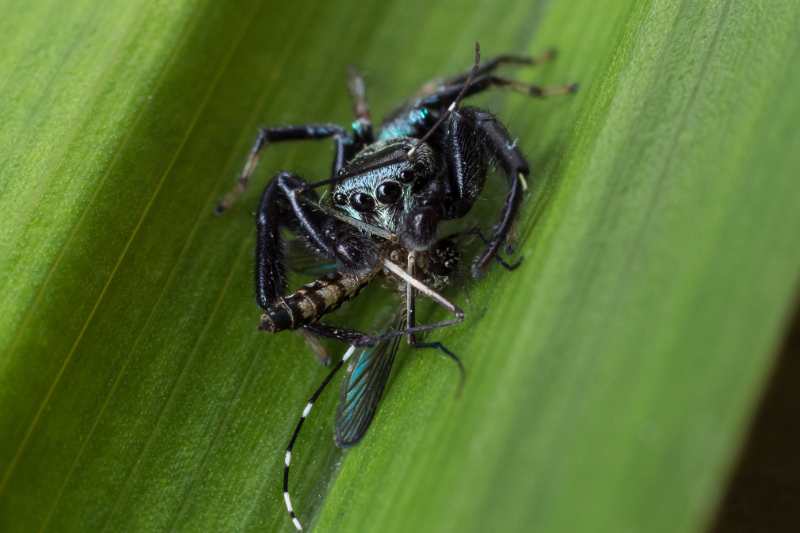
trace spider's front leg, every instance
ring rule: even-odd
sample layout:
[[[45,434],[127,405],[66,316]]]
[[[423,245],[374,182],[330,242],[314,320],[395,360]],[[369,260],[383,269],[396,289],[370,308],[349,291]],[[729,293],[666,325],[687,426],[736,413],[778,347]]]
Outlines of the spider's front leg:
[[[502,209],[498,223],[494,226],[492,235],[488,237],[484,251],[474,261],[472,267],[472,273],[474,277],[479,277],[490,261],[495,260],[510,270],[516,267],[518,262],[511,266],[506,266],[503,260],[498,257],[499,248],[507,241],[509,233],[516,219],[523,194],[527,189],[527,183],[526,179],[530,172],[527,161],[518,148],[516,140],[512,138],[504,126],[490,113],[476,109],[471,111],[476,128],[483,133],[487,146],[501,165],[509,183],[509,189]]]
[[[257,232],[255,282],[257,303],[264,310],[266,319],[262,319],[262,328],[274,331],[299,328],[326,312],[335,302],[324,301],[320,303],[314,295],[304,294],[287,297],[287,277],[281,230],[287,228],[299,236],[322,258],[336,262],[339,272],[356,274],[338,285],[332,281],[328,292],[344,293],[360,290],[358,276],[364,277],[364,284],[369,279],[365,276],[379,265],[380,256],[374,243],[354,228],[328,215],[314,207],[318,200],[316,194],[308,189],[307,181],[289,172],[282,172],[277,174],[263,192],[256,219]],[[301,309],[297,317],[292,301]],[[311,308],[315,313],[309,315]]]
[[[526,187],[525,177],[529,174],[529,165],[504,126],[491,113],[467,107],[452,112],[448,118],[441,142],[448,161],[451,196],[452,200],[448,202],[445,218],[461,218],[468,212],[483,189],[487,168],[486,158],[493,157],[499,162],[508,179],[509,190],[498,220],[490,236],[484,239],[485,249],[473,262],[472,275],[479,278],[490,261],[495,260],[510,270],[515,266],[510,265],[498,256],[499,249],[506,240],[517,214],[523,193]],[[474,156],[483,153],[488,157]]]

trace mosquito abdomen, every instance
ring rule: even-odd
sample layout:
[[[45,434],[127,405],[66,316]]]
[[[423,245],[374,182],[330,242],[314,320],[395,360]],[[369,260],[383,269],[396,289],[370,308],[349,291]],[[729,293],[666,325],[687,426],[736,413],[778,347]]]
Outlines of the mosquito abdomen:
[[[373,277],[373,273],[366,275],[357,275],[337,272],[304,285],[292,294],[282,297],[271,304],[261,316],[260,329],[272,332],[276,332],[288,329],[295,329],[314,322],[324,315],[338,308],[341,304],[355,296],[369,281]]]

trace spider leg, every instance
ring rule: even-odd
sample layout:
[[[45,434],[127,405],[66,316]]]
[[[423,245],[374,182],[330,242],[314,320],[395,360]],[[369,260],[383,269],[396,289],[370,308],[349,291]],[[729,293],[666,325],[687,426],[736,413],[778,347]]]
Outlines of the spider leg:
[[[495,87],[506,88],[534,97],[544,97],[571,94],[578,90],[578,85],[574,83],[556,86],[544,86],[526,83],[490,74],[475,77],[469,85],[464,96],[469,97]],[[442,108],[448,105],[462,90],[466,81],[458,83],[440,86],[430,95],[419,100],[417,105],[421,107],[434,108]]]
[[[453,110],[436,141],[443,146],[448,161],[449,173],[449,190],[443,218],[454,219],[463,217],[471,208],[483,189],[487,168],[486,159],[496,158],[509,180],[509,190],[497,224],[489,237],[484,239],[486,247],[473,264],[472,275],[479,278],[489,261],[496,258],[500,247],[506,240],[517,214],[523,193],[527,186],[525,178],[529,173],[528,163],[505,128],[491,113],[469,107]],[[498,259],[499,263],[510,270],[517,266]],[[474,157],[475,152],[486,151],[486,157]]]
[[[556,58],[557,53],[555,49],[549,49],[537,56],[533,56],[512,54],[504,54],[496,56],[482,63],[476,73],[476,76],[481,76],[492,73],[498,68],[503,65],[537,66],[551,61]],[[462,73],[445,79],[436,84],[438,86],[464,83],[468,77],[470,71],[466,71]]]
[[[305,191],[306,181],[290,172],[279,172],[263,191],[256,218],[257,235],[256,250],[256,297],[258,305],[265,310],[285,295],[287,280],[281,228],[286,227],[300,236],[322,257],[336,261],[346,270],[368,270],[378,261],[377,254],[369,254],[374,248],[373,243],[356,229],[300,201],[298,191],[313,198],[313,192]]]
[[[306,125],[260,128],[258,134],[235,185],[222,199],[216,207],[215,213],[220,214],[232,206],[238,198],[244,193],[259,161],[262,150],[269,144],[288,141],[309,140],[315,140],[327,138],[334,138],[334,148],[333,173],[335,175],[343,166],[346,160],[358,147],[354,141],[343,128],[335,124],[310,124]]]
[[[291,189],[292,185],[298,186],[304,181],[288,172],[281,172],[274,177],[263,191],[256,217],[256,296],[258,305],[264,309],[286,294],[287,281],[283,243],[280,233],[282,227],[289,227],[299,233],[307,241],[313,243],[322,254],[330,258],[334,257],[331,244],[322,234],[318,227],[323,220],[313,211],[300,209],[290,203],[287,189]]]
[[[355,67],[351,66],[348,69],[348,86],[353,102],[353,109],[356,119],[353,124],[353,128],[357,141],[366,144],[371,144],[374,140],[373,130],[368,103],[366,97],[366,85],[360,72]]]
[[[286,294],[287,282],[283,242],[281,238],[281,227],[288,227],[314,248],[320,256],[342,263],[341,248],[337,248],[336,243],[351,240],[348,249],[360,250],[368,245],[356,230],[318,211],[300,204],[296,192],[307,184],[303,179],[287,172],[281,172],[273,178],[262,194],[256,219],[257,231],[255,279],[257,304],[265,311],[274,303],[282,300]],[[320,336],[331,336],[315,325],[301,328],[301,334],[324,365],[329,360],[323,346],[316,339]],[[365,336],[363,332],[354,332],[345,338],[343,333],[339,333],[340,340],[352,339],[351,343]],[[313,192],[304,192],[313,198]],[[368,257],[362,254],[361,261]]]
[[[484,270],[487,264],[497,256],[499,248],[505,243],[517,215],[523,194],[527,187],[526,177],[529,173],[529,167],[524,157],[518,148],[515,141],[501,123],[492,114],[482,111],[470,110],[476,126],[484,135],[489,148],[500,164],[506,174],[509,184],[509,190],[500,213],[499,221],[494,227],[492,235],[487,239],[486,248],[475,260],[472,267],[472,273],[474,277],[479,277]]]

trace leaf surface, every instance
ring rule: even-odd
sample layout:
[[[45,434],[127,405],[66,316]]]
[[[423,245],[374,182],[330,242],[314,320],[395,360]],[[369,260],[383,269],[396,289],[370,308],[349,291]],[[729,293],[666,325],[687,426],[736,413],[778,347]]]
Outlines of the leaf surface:
[[[284,446],[308,396],[324,373],[298,335],[260,333],[252,294],[253,212],[258,185],[223,219],[212,216],[214,203],[231,185],[259,125],[352,120],[343,77],[348,63],[365,71],[373,114],[379,118],[428,79],[466,68],[475,39],[486,57],[502,52],[535,53],[557,45],[558,61],[532,70],[507,71],[524,81],[551,84],[580,81],[578,96],[542,101],[500,91],[475,100],[504,119],[533,164],[533,179],[517,231],[522,265],[511,275],[496,267],[482,280],[450,294],[468,311],[465,325],[434,335],[464,359],[469,380],[456,398],[457,372],[450,362],[429,352],[404,349],[375,421],[363,443],[342,455],[331,443],[335,392],[326,394],[306,425],[294,454],[294,504],[302,519],[319,531],[701,531],[711,516],[789,317],[798,279],[800,102],[792,96],[800,90],[800,6],[795,2],[555,1],[491,3],[236,2],[2,2],[0,75],[0,272],[0,527],[4,531],[290,531],[279,490]],[[269,148],[255,181],[259,185],[280,168],[321,179],[329,172],[330,145],[322,142]],[[343,309],[342,320],[367,327],[384,302],[375,294]]]

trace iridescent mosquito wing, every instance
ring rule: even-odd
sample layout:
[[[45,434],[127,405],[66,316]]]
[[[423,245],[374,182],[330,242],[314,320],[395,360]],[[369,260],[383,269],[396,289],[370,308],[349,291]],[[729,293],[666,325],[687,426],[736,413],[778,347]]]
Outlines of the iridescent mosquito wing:
[[[313,253],[301,238],[287,240],[285,244],[284,251],[286,259],[286,263],[292,272],[306,276],[317,278],[336,271],[337,267],[335,262],[321,258]]]
[[[374,416],[388,380],[399,345],[403,337],[394,337],[372,346],[361,349],[351,358],[343,384],[335,422],[335,441],[338,446],[344,448],[355,445],[363,438]],[[405,319],[402,317],[395,321],[396,329],[405,328]]]

